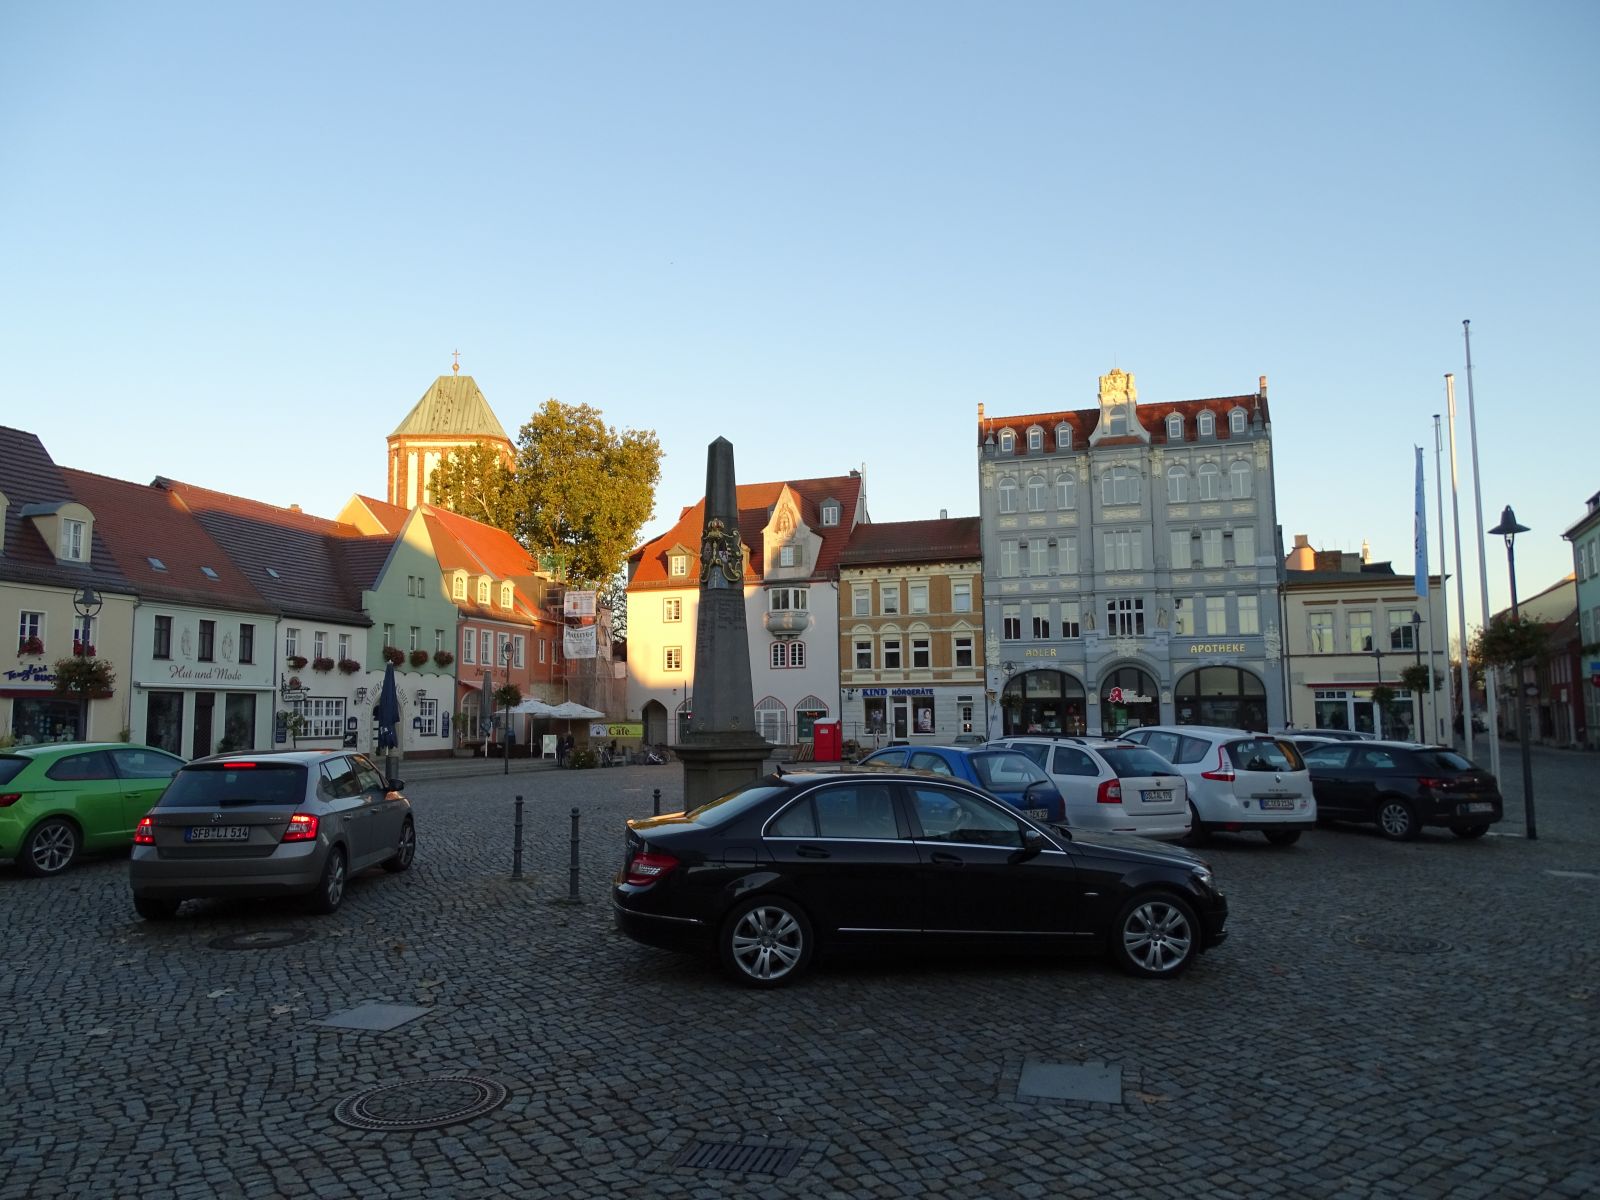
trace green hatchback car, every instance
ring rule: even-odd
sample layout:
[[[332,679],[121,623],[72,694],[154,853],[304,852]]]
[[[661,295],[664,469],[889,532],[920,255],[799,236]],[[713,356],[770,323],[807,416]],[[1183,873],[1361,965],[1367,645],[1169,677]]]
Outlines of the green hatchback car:
[[[130,848],[138,822],[157,801],[185,760],[159,749],[138,744],[78,742],[18,746],[0,750],[0,859],[12,858],[23,871],[34,876],[53,876],[66,870],[82,852]]]

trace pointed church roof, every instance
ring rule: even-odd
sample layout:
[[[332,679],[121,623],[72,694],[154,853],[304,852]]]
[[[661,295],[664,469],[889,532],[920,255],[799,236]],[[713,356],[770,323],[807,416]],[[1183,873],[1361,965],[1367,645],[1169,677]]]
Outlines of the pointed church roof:
[[[506,433],[471,376],[440,375],[390,436],[490,437],[509,443]]]

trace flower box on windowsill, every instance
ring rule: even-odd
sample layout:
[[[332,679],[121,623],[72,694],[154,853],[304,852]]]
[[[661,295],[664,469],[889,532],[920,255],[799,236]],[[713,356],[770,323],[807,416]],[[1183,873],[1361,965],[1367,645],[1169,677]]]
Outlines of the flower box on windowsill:
[[[443,650],[434,651],[433,660],[438,667],[442,668],[450,666],[454,661],[454,656],[451,652]]]
[[[361,670],[361,665],[359,661],[348,658],[339,659],[338,668],[342,673],[349,674],[353,674]]]
[[[73,646],[73,655],[76,657],[94,657],[96,654],[96,649],[94,644],[85,644],[80,641],[75,640]]]
[[[308,665],[308,660],[305,656],[295,655],[286,656],[286,662],[289,667],[296,670],[301,669]]]
[[[45,647],[42,639],[36,636],[31,636],[20,640],[18,654],[23,655],[30,655],[39,656],[44,654]]]
[[[421,668],[429,661],[429,653],[421,649],[410,650],[409,657],[410,665],[415,668]]]
[[[332,670],[335,665],[335,661],[330,657],[325,656],[314,659],[311,665],[314,670],[321,672],[327,672]]]
[[[405,652],[397,647],[386,645],[382,651],[382,657],[388,662],[398,667],[404,665],[405,659]]]

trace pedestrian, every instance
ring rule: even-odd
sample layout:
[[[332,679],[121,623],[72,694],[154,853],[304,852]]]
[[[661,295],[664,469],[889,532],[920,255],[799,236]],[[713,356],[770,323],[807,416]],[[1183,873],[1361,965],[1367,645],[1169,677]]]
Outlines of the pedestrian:
[[[567,739],[563,737],[557,739],[557,760],[559,769],[566,767],[567,745]]]

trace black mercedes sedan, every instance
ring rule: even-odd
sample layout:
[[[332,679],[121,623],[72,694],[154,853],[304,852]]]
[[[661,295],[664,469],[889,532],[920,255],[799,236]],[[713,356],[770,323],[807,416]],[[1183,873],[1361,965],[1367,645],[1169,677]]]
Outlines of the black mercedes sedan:
[[[1148,978],[1174,978],[1226,937],[1227,904],[1204,861],[1179,847],[1072,833],[1028,818],[969,784],[929,772],[779,773],[745,785],[691,812],[628,821],[624,858],[613,891],[614,917],[621,932],[646,945],[716,953],[736,980],[757,987],[781,986],[803,973],[820,950],[892,946],[961,946],[1047,952],[1107,952],[1126,972]]]

